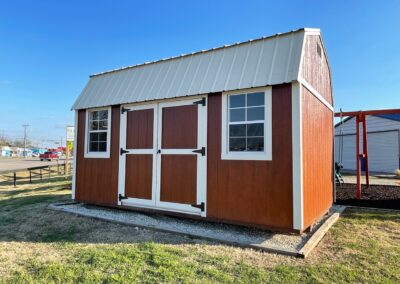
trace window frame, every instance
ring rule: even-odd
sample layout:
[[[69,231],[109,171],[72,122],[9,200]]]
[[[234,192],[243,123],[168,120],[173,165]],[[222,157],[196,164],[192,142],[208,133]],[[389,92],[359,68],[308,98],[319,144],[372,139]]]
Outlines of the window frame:
[[[96,108],[86,109],[85,120],[85,138],[84,157],[87,158],[110,158],[110,154],[111,132],[111,107],[99,107],[101,108]],[[90,134],[89,125],[89,115],[91,112],[98,111],[103,111],[101,110],[106,110],[108,111],[107,122],[108,120],[107,135],[107,140],[106,151],[104,152],[90,152],[89,149],[89,132]]]
[[[225,92],[222,93],[221,114],[221,159],[224,160],[272,160],[272,87],[265,87],[261,88],[257,88],[247,89]],[[234,95],[256,93],[264,91],[264,151],[229,151],[229,119],[228,121],[229,113],[229,96]]]

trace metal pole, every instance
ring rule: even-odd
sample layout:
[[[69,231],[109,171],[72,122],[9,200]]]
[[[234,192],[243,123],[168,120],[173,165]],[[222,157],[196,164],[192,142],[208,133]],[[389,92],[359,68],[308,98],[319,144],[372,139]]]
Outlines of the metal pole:
[[[356,176],[357,182],[356,195],[356,199],[361,199],[361,192],[360,173],[360,136],[359,138],[360,132],[359,126],[360,120],[360,115],[359,113],[356,117]]]
[[[364,161],[365,169],[366,183],[367,189],[369,186],[369,164],[367,139],[367,134],[366,121],[366,117],[364,113],[362,118],[363,124],[363,145]]]
[[[32,183],[32,179],[31,170],[29,170],[29,174],[30,184]]]
[[[22,125],[24,128],[24,151],[23,155],[25,159],[27,155],[25,154],[27,154],[26,151],[26,146],[27,132],[27,128],[29,125],[27,124]]]
[[[13,177],[14,183],[14,187],[16,187],[16,181],[17,177],[16,176],[16,172],[14,172],[14,179]]]

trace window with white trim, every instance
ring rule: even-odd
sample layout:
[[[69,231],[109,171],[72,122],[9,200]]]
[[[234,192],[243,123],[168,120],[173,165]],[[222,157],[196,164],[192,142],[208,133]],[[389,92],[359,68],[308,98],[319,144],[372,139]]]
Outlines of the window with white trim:
[[[85,157],[109,157],[110,141],[110,114],[111,110],[108,108],[103,109],[87,110],[86,120],[87,122],[87,126],[85,152]]]
[[[234,93],[230,92],[223,95],[222,112],[222,149],[221,159],[244,160],[272,160],[271,131],[271,88],[266,88],[253,91],[245,91]]]
[[[264,119],[265,107],[264,109],[265,99],[264,92],[229,95],[228,100],[229,111],[228,116],[228,123],[229,151],[264,152]]]

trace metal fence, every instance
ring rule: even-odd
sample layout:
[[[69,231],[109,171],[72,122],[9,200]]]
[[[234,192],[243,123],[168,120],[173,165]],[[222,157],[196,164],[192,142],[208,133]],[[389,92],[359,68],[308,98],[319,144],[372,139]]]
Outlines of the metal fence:
[[[51,165],[41,166],[15,170],[9,170],[0,172],[0,179],[1,177],[0,183],[11,183],[15,188],[19,181],[25,181],[29,180],[29,184],[36,180],[40,181],[51,178],[51,176],[55,176],[66,175],[72,174],[73,171],[72,166],[73,164],[71,160],[68,164],[68,167],[66,167],[66,163]]]

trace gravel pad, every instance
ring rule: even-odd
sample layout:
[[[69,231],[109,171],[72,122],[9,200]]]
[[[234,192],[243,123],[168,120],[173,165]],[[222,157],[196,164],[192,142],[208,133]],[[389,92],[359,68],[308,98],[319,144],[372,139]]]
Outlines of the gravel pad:
[[[318,228],[328,216],[326,216],[309,232],[299,235],[278,233],[265,230],[233,225],[181,218],[173,217],[157,214],[149,214],[131,211],[127,211],[77,203],[77,204],[51,204],[50,208],[89,217],[131,225],[163,231],[188,235],[192,236],[241,246],[254,248],[283,254],[296,255],[306,242]]]

